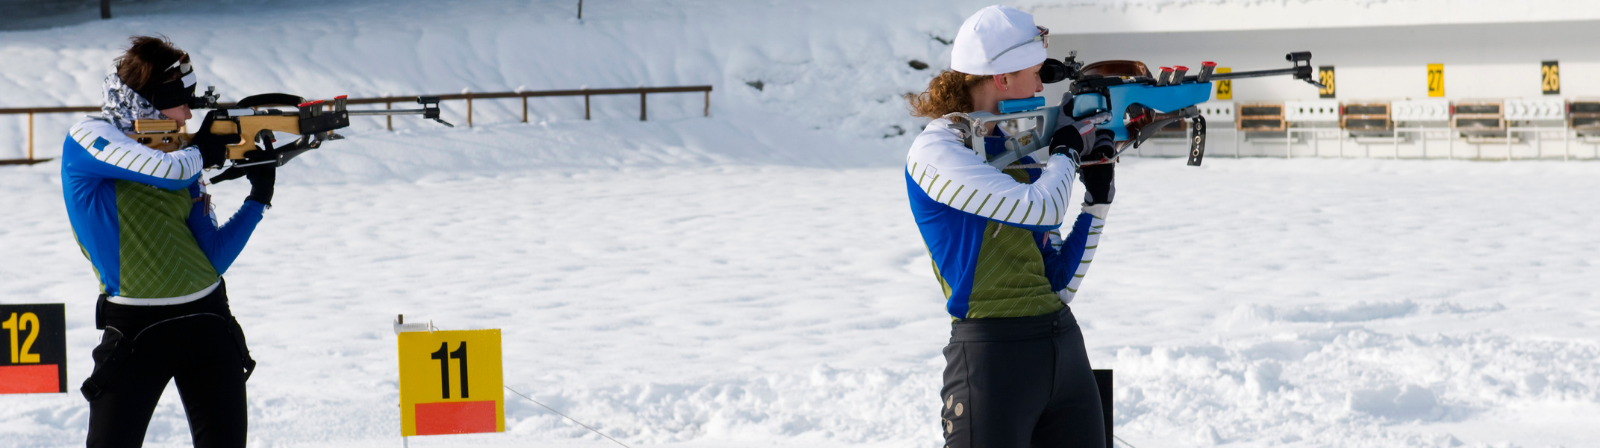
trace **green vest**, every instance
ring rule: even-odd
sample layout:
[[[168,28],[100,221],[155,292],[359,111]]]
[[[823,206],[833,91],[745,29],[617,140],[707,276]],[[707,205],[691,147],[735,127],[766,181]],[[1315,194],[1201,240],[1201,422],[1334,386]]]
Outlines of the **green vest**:
[[[169,190],[125,180],[115,180],[118,219],[120,263],[120,296],[128,298],[159,298],[178,297],[197,292],[217,282],[219,277],[210,261],[201,250],[186,222],[193,203],[187,189]]]
[[[1057,312],[1064,306],[1059,296],[1053,291],[1049,280],[1045,275],[1043,257],[1031,231],[991,221],[984,227],[966,318],[998,318],[1035,316]],[[1021,169],[1004,170],[1020,183],[1029,183],[1027,173]],[[939,280],[947,298],[952,294],[942,275]],[[935,265],[934,272],[938,276],[940,271]]]

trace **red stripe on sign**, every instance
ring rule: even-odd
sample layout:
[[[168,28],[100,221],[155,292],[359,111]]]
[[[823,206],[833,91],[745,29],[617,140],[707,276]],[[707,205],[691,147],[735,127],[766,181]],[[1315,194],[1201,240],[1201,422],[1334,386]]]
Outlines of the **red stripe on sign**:
[[[457,434],[492,432],[497,432],[496,406],[494,401],[421,403],[415,405],[415,426],[417,435]]]
[[[58,364],[36,364],[34,365],[22,365],[0,366],[0,394],[49,393],[56,393],[60,392]]]

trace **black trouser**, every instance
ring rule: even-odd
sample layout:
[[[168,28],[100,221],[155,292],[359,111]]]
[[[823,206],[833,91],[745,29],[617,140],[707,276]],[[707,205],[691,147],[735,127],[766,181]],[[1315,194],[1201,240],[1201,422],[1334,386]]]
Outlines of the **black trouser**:
[[[190,426],[194,447],[245,447],[247,424],[245,381],[254,365],[245,349],[243,336],[229,310],[224,286],[220,285],[214,292],[201,299],[180,305],[160,306],[131,306],[108,303],[102,295],[97,311],[97,321],[105,330],[100,345],[93,350],[95,369],[81,390],[91,404],[87,447],[138,447],[142,445],[150,418],[169,380],[175,380]]]
[[[1100,396],[1086,353],[1081,332],[1069,308],[1064,308],[1057,314],[1019,318],[971,319],[953,322],[951,342],[944,350],[947,363],[941,395],[943,406],[942,414],[947,446],[951,448],[1089,447],[1102,448],[1107,446]]]

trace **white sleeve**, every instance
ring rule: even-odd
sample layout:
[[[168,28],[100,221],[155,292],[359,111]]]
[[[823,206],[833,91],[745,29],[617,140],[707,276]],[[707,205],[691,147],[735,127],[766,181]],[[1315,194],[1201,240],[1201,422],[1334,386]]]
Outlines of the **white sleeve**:
[[[987,164],[971,150],[960,144],[953,135],[944,136],[949,132],[931,126],[918,137],[907,157],[907,169],[913,180],[930,197],[936,201],[967,213],[1013,225],[1029,227],[1042,231],[1060,227],[1067,210],[1075,169],[1069,157],[1062,155],[1052,155],[1036,181],[1030,184],[1016,181],[1013,177]]]
[[[198,150],[192,147],[169,153],[147,147],[124,134],[113,124],[99,120],[87,120],[76,125],[71,129],[70,136],[95,159],[127,171],[169,180],[184,180],[192,178],[201,172],[203,162]]]

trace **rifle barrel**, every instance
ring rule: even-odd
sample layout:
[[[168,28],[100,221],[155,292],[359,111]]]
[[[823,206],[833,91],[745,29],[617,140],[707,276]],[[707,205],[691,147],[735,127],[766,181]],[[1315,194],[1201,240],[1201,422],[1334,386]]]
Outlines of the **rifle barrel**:
[[[1235,72],[1225,73],[1214,73],[1210,76],[1212,80],[1222,80],[1248,78],[1277,76],[1286,75],[1296,75],[1298,68],[1286,68],[1284,69],[1277,69]],[[1186,79],[1191,78],[1195,77],[1186,77]]]
[[[1317,80],[1313,78],[1310,66],[1298,66],[1291,68],[1222,73],[1213,73],[1210,77],[1210,81],[1289,75],[1297,79],[1321,88],[1325,87]],[[1184,82],[1199,82],[1198,75],[1184,77]]]
[[[428,109],[397,109],[393,110],[347,110],[348,114],[352,116],[366,116],[389,115],[425,114]]]

